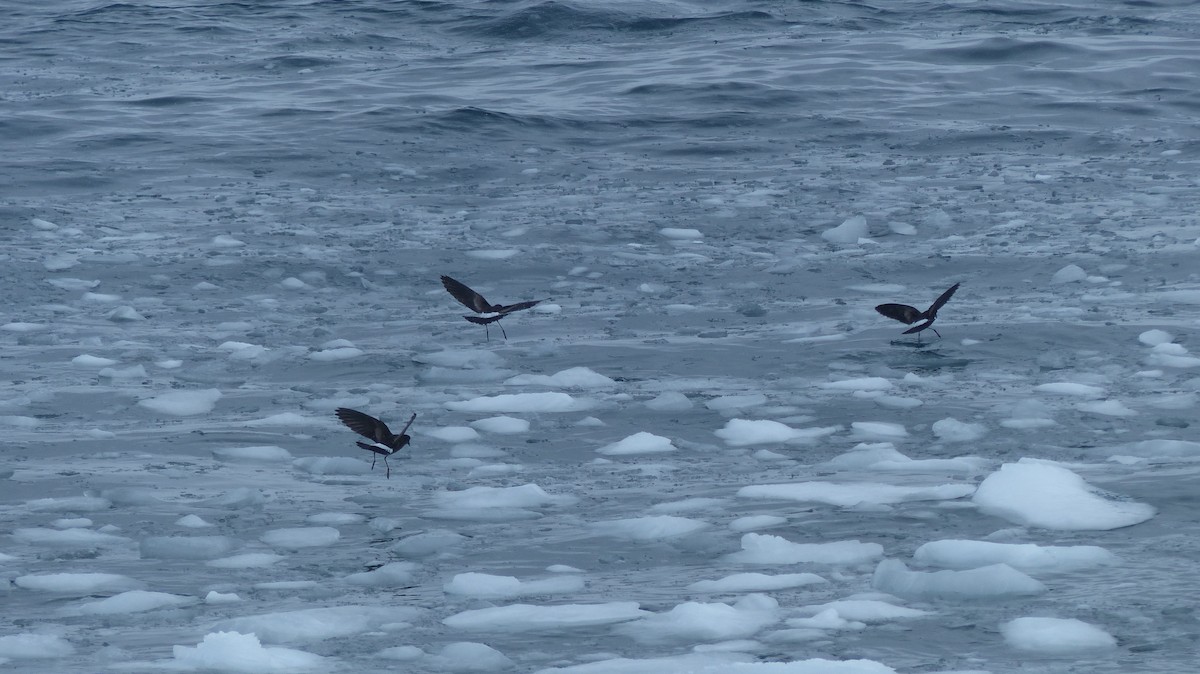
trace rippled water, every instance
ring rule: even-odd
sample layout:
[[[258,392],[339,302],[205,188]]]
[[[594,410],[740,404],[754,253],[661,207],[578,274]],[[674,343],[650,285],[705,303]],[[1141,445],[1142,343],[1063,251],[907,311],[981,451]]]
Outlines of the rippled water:
[[[208,477],[211,449],[230,444],[284,444],[297,458],[354,450],[339,428],[300,433],[246,429],[243,423],[354,391],[420,414],[422,425],[462,425],[443,401],[496,393],[496,381],[433,382],[411,356],[444,347],[496,349],[515,373],[585,366],[621,380],[638,401],[677,388],[699,399],[762,391],[774,405],[826,425],[886,419],[926,433],[900,449],[912,455],[969,453],[1004,461],[1034,456],[1102,465],[1088,479],[1161,509],[1157,519],[1129,530],[1083,535],[1041,532],[1036,541],[1104,545],[1126,560],[1122,569],[1057,583],[1051,596],[1018,606],[949,608],[914,633],[880,631],[821,644],[825,655],[873,658],[903,671],[1192,671],[1196,655],[1188,573],[1197,547],[1177,535],[1196,533],[1191,468],[1120,467],[1103,462],[1120,442],[1159,437],[1195,440],[1195,408],[1162,411],[1155,397],[1198,390],[1187,368],[1147,380],[1140,331],[1160,326],[1187,343],[1199,320],[1190,293],[1199,287],[1195,242],[1200,236],[1200,8],[1193,2],[461,2],[37,2],[14,0],[0,25],[0,234],[6,321],[44,323],[44,331],[2,337],[3,413],[42,420],[37,427],[12,426],[4,455],[18,471],[3,499],[6,526],[44,526],[23,501],[130,484],[169,489],[177,500],[209,495],[227,480],[266,485],[299,506],[273,509],[233,532],[254,541],[259,524],[301,525],[308,510],[344,506],[346,487],[287,472]],[[742,485],[812,476],[811,466],[853,445],[825,446],[778,469],[714,450],[724,416],[701,408],[667,421],[615,395],[601,430],[548,421],[510,451],[526,467],[521,479],[594,500],[579,512],[471,551],[459,568],[430,570],[410,595],[436,613],[413,637],[435,645],[462,638],[441,627],[444,574],[586,561],[604,547],[579,534],[587,521],[636,516],[658,501],[699,496],[725,498]],[[1141,414],[1112,420],[1065,412],[1059,426],[1032,435],[995,426],[982,447],[945,447],[928,437],[928,424],[950,415],[993,423],[1036,382],[1097,378]],[[661,610],[684,599],[664,578],[706,578],[735,541],[722,539],[680,550],[665,545],[622,553],[637,563],[598,574],[585,600],[632,599]],[[1075,608],[1120,637],[1121,655],[1078,663],[1022,660],[993,631],[1000,620],[1033,613],[1066,614]],[[1006,524],[977,514],[956,518],[921,508],[882,516],[836,510],[820,523],[829,539],[883,540],[898,558],[934,536],[982,537]],[[498,302],[552,296],[564,313],[506,320],[513,342],[483,344],[436,284],[441,272],[471,280]],[[948,381],[913,412],[882,411],[869,399],[822,397],[803,388],[834,373],[901,377],[909,370]],[[671,479],[595,471],[593,449],[641,430],[672,434],[702,458],[678,462]],[[879,301],[930,299],[955,280],[964,286],[937,324],[948,339],[929,351],[888,344],[899,330],[870,310]],[[105,625],[122,650],[112,662],[168,658],[171,644],[196,643],[209,616],[172,615],[155,623]],[[217,347],[227,339],[302,351],[334,338],[352,339],[370,358],[332,365],[289,356],[260,363],[234,361]],[[139,410],[135,399],[169,388],[221,388],[226,396],[210,417],[163,421]],[[183,369],[115,382],[69,366],[83,352],[137,362],[180,357]],[[576,645],[511,637],[488,641],[530,670],[576,657]],[[185,568],[157,576],[135,560],[102,557],[91,564],[194,595],[220,579],[214,570],[184,588]],[[475,485],[443,464],[447,447],[433,443],[410,467],[413,489]],[[130,326],[105,319],[113,301],[46,284],[61,275],[94,281],[148,318]],[[873,243],[834,246],[819,235],[854,214],[866,215]],[[422,526],[423,500],[370,477],[410,528]],[[11,591],[23,614],[4,629],[58,621],[57,606]],[[76,559],[13,547],[23,566],[0,569],[4,576],[78,564]],[[596,630],[577,649],[644,657],[661,654]],[[178,515],[158,519],[133,507],[111,516],[125,530],[162,535]],[[315,646],[361,669],[383,644]],[[340,573],[358,569],[352,543],[377,544],[376,533],[360,532],[332,557]],[[1057,286],[1049,278],[1069,262],[1081,265],[1094,280]],[[663,241],[662,227],[700,229],[702,242]],[[858,569],[828,599],[869,589]],[[301,275],[317,290],[297,294],[276,284]],[[261,598],[243,612],[279,610],[287,601]],[[296,565],[307,572],[329,561],[319,551]],[[845,336],[845,340],[796,344],[796,336]],[[69,662],[90,668],[98,643]],[[79,437],[93,427],[116,433],[115,438]],[[65,620],[79,634],[94,624]]]

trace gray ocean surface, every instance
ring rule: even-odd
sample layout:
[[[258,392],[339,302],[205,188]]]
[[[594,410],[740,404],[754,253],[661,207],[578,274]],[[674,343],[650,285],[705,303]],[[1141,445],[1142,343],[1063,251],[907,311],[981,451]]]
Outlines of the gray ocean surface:
[[[724,446],[713,434],[731,416],[846,428],[858,420],[903,423],[913,434],[896,445],[912,457],[979,456],[998,464],[1035,456],[1078,466],[1090,482],[1160,511],[1149,523],[1113,531],[1023,530],[1000,540],[1107,547],[1123,560],[1121,567],[1051,577],[1046,596],[1001,602],[922,602],[936,618],[751,649],[761,661],[866,658],[905,672],[1195,672],[1198,651],[1193,577],[1200,555],[1195,456],[1108,463],[1137,440],[1199,441],[1194,364],[1154,365],[1137,336],[1157,328],[1194,347],[1200,301],[1200,3],[1181,1],[487,1],[5,1],[0,29],[0,307],[0,412],[7,437],[0,453],[0,520],[7,529],[46,526],[67,514],[30,511],[31,500],[106,493],[114,509],[86,515],[135,539],[174,534],[179,516],[198,511],[248,548],[270,527],[304,526],[308,514],[341,509],[400,519],[399,529],[448,528],[469,537],[460,556],[423,564],[411,587],[354,597],[355,603],[412,604],[427,612],[402,638],[374,633],[293,646],[328,656],[340,671],[445,671],[436,663],[396,665],[373,655],[385,647],[482,641],[513,659],[515,671],[687,652],[693,644],[640,643],[603,628],[549,635],[455,633],[441,619],[485,604],[442,595],[448,576],[468,571],[534,576],[553,563],[593,572],[580,602],[631,600],[658,612],[695,597],[682,586],[733,572],[719,559],[739,548],[731,531],[681,542],[613,543],[590,534],[594,521],[639,517],[666,500],[722,498],[721,515],[783,514],[804,521],[804,541],[875,540],[900,559],[930,539],[981,539],[1013,525],[995,517],[918,503],[873,510],[737,500],[740,486],[811,479],[877,479],[813,468],[863,440],[848,432],[814,446],[780,447],[781,464]],[[0,583],[0,636],[52,626],[76,647],[58,660],[13,660],[13,671],[122,671],[128,663],[169,660],[173,645],[195,645],[219,618],[338,604],[340,589],[281,595],[248,589],[255,581],[333,578],[388,560],[388,532],[346,525],[336,548],[297,552],[275,570],[229,573],[193,561],[140,559],[137,550],[53,550],[0,537]],[[533,431],[504,445],[512,473],[468,477],[448,442],[417,435],[411,459],[392,458],[392,477],[307,475],[285,463],[232,468],[212,459],[215,448],[279,444],[295,457],[356,456],[352,436],[334,423],[328,401],[349,400],[398,424],[416,409],[416,432],[473,421],[443,403],[506,392],[506,377],[584,366],[621,383],[596,409],[571,416],[531,413]],[[17,575],[58,571],[123,573],[159,590],[201,597],[209,590],[242,591],[246,604],[190,607],[116,618],[63,614],[63,603],[10,585]],[[582,499],[568,517],[548,507],[537,522],[448,522],[427,517],[433,491],[531,483]],[[1082,619],[1115,634],[1117,649],[1075,657],[1024,653],[1005,644],[997,625],[1028,614]],[[1133,413],[1086,412],[1069,403],[1046,403],[1057,425],[1031,432],[998,424],[1054,380],[1102,385]],[[497,302],[547,298],[562,310],[506,317],[507,342],[467,322],[436,280],[441,273],[461,278]],[[937,323],[943,337],[913,349],[872,306],[881,302],[927,303],[956,281],[964,284]],[[813,390],[817,380],[876,376],[898,382],[910,371],[929,379],[918,408],[885,410],[869,398]],[[213,388],[224,394],[210,414],[164,419],[136,403],[165,391]],[[775,593],[782,606],[816,604],[870,591],[872,565],[830,573],[830,588]],[[672,437],[682,452],[596,466],[596,449],[642,430]],[[959,446],[933,436],[930,424],[950,416],[991,429],[981,442]],[[820,236],[855,215],[865,216],[870,242],[837,242]],[[697,406],[665,415],[640,404],[666,391],[683,391]],[[425,358],[443,348],[494,352],[460,369]],[[345,362],[307,358],[337,338],[368,354]],[[251,506],[212,503],[231,484],[270,492]],[[725,413],[703,401],[760,393],[767,406]],[[250,423],[281,413],[305,413],[329,423],[291,428]],[[118,370],[101,376],[71,361],[82,353],[115,360]],[[1087,275],[1057,284],[1053,274],[1072,263]],[[148,490],[157,500],[118,497],[122,489]],[[234,358],[238,343],[265,349]],[[606,426],[576,426],[588,414]]]

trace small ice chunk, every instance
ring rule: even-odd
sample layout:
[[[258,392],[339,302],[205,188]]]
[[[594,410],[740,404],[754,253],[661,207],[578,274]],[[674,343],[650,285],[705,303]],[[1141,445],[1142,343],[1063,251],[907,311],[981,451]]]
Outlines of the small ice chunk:
[[[1101,652],[1108,651],[1116,647],[1117,640],[1103,629],[1076,619],[1065,619],[1042,617],[1021,617],[1002,624],[1000,628],[1006,642],[1011,646],[1019,650],[1054,655],[1075,655],[1090,654],[1097,655]]]
[[[324,657],[295,649],[263,646],[255,633],[243,634],[232,630],[206,634],[201,643],[194,647],[175,645],[173,649],[174,660],[172,664],[187,670],[217,671],[235,674],[260,674],[326,670],[328,666]]]
[[[277,446],[251,446],[249,447],[221,448],[213,450],[213,454],[218,460],[248,462],[268,462],[289,461],[293,458],[288,450]]]
[[[820,383],[818,386],[825,389],[836,390],[861,391],[879,391],[891,389],[893,385],[888,379],[880,377],[866,377]]]
[[[723,411],[738,410],[750,407],[760,406],[766,403],[768,400],[767,396],[760,394],[742,394],[734,395],[720,396],[709,401],[704,405],[709,409],[715,411]]]
[[[567,594],[581,591],[584,587],[584,579],[578,576],[561,576],[541,579],[522,581],[514,577],[470,572],[456,575],[444,585],[444,591],[449,594],[468,596],[481,599],[500,599],[531,595]]]
[[[864,504],[892,504],[913,501],[938,500],[952,500],[971,495],[977,489],[971,484],[944,484],[935,486],[917,487],[900,486],[881,483],[859,482],[835,483],[818,481],[799,483],[743,486],[737,493],[738,497],[778,500],[789,500],[805,502],[818,502],[843,507],[849,507]]]
[[[420,609],[404,606],[374,606],[349,604],[336,606],[293,610],[231,618],[215,623],[213,629],[255,634],[264,641],[272,643],[302,643],[348,636],[378,630],[383,626],[411,620],[420,614]],[[293,584],[276,584],[275,589],[286,589]]]
[[[932,430],[935,436],[944,441],[951,442],[968,442],[980,439],[987,433],[987,428],[981,424],[961,422],[951,416],[933,423]]]
[[[348,575],[341,580],[346,583],[359,586],[372,587],[394,587],[407,585],[412,582],[414,572],[419,565],[411,562],[391,562],[372,570]]]
[[[30,590],[71,594],[91,594],[101,592],[121,591],[139,588],[140,583],[123,575],[107,573],[66,573],[34,574],[19,576],[13,582],[19,587]]]
[[[968,600],[1007,598],[1040,594],[1047,591],[1046,585],[1004,564],[996,564],[964,571],[945,570],[933,572],[911,572],[904,563],[898,560],[889,559],[879,562],[872,579],[872,588],[899,596],[919,599]]]
[[[733,447],[742,447],[760,444],[771,444],[791,442],[810,442],[841,430],[840,426],[804,429],[795,429],[782,423],[771,420],[730,419],[723,428],[713,433]]]
[[[294,549],[313,547],[322,547],[331,545],[340,539],[340,532],[334,527],[295,527],[275,529],[266,532],[260,537],[261,541],[275,548]]]
[[[1174,340],[1174,336],[1170,333],[1159,329],[1152,329],[1139,334],[1138,339],[1142,344],[1153,347],[1161,344],[1170,343]]]
[[[474,421],[470,425],[475,428],[489,433],[502,434],[517,434],[529,432],[530,424],[528,420],[507,416],[496,416]]]
[[[629,455],[671,452],[677,449],[668,438],[642,431],[629,436],[615,443],[607,445],[596,450],[599,454],[610,455]]]
[[[1051,278],[1051,283],[1059,284],[1079,282],[1087,279],[1087,273],[1080,267],[1071,263],[1055,272]]]
[[[866,218],[862,215],[855,215],[843,221],[840,225],[822,232],[821,237],[827,241],[834,243],[849,244],[857,243],[862,239],[869,236],[869,230]]]
[[[88,602],[79,607],[79,612],[86,615],[108,615],[144,612],[161,608],[181,606],[195,603],[196,599],[192,597],[161,592],[155,592],[140,590],[131,590],[97,601]]]
[[[178,519],[175,523],[177,526],[181,526],[189,528],[202,528],[215,526],[194,514],[189,514]]]
[[[436,670],[459,674],[476,674],[508,670],[514,667],[515,663],[499,651],[482,643],[468,642],[456,642],[445,645],[437,654],[430,657],[430,661]]]
[[[742,550],[726,556],[730,562],[750,564],[789,564],[812,563],[835,565],[858,565],[876,560],[883,556],[883,547],[876,543],[863,543],[857,540],[840,541],[825,543],[796,543],[775,535],[748,533],[741,538]]]
[[[923,544],[913,554],[913,559],[921,563],[951,569],[967,569],[1001,563],[1022,571],[1068,571],[1118,563],[1115,555],[1103,548],[1095,546],[1046,546],[952,539],[935,541]]]
[[[448,410],[464,412],[501,413],[573,412],[589,408],[592,404],[587,401],[575,398],[568,394],[560,392],[539,392],[537,393],[505,394],[493,396],[482,396],[464,401],[453,401],[444,403]]]
[[[758,594],[748,594],[732,605],[721,603],[687,602],[674,606],[671,610],[645,617],[633,622],[618,626],[615,630],[643,644],[689,643],[698,641],[711,642],[747,638],[779,620],[779,606],[776,600],[766,595]]]
[[[71,360],[72,364],[77,365],[82,367],[95,368],[109,367],[115,365],[118,361],[112,359],[94,356],[87,354],[83,354],[75,357]]]
[[[331,362],[348,360],[362,356],[366,353],[362,350],[355,347],[340,347],[316,351],[308,355],[309,359],[320,362]]]
[[[698,229],[690,228],[661,228],[658,233],[665,238],[676,240],[696,240],[700,239],[704,236]]]
[[[131,306],[124,305],[114,309],[107,314],[107,319],[114,322],[134,322],[146,320],[144,316]]]
[[[1003,518],[1020,525],[1065,530],[1110,530],[1144,522],[1155,515],[1156,509],[1150,505],[1124,500],[1112,500],[1099,493],[1078,475],[1062,466],[1023,460],[1018,463],[1005,464],[982,481],[973,498],[981,512]]]
[[[13,660],[56,658],[70,656],[75,650],[70,642],[58,635],[25,632],[0,636],[0,664]]]
[[[858,440],[894,440],[908,437],[908,432],[902,424],[887,422],[862,422],[851,422],[851,438]]]
[[[636,541],[655,541],[668,540],[692,534],[709,526],[706,522],[677,516],[659,515],[597,522],[592,524],[592,529],[603,535]]]
[[[673,391],[666,391],[654,398],[645,402],[646,407],[652,410],[669,412],[684,411],[692,408],[694,403],[685,395],[679,392]]]
[[[1138,416],[1138,413],[1117,400],[1105,400],[1082,403],[1076,406],[1079,411],[1103,416],[1126,417]]]
[[[624,601],[599,604],[532,605],[522,604],[466,610],[443,619],[443,624],[456,629],[510,633],[555,631],[568,628],[605,625],[633,620],[648,615],[648,611],[641,610],[637,602]]]
[[[554,373],[553,375],[543,375],[523,374],[512,377],[505,381],[505,385],[532,385],[563,388],[598,388],[615,386],[616,382],[612,379],[596,372],[586,367],[574,367]]]
[[[1038,392],[1060,395],[1084,397],[1089,398],[1097,398],[1104,395],[1104,389],[1099,387],[1083,384],[1068,382],[1055,382],[1035,386],[1034,390]]]
[[[205,414],[212,411],[216,403],[222,396],[221,392],[216,389],[204,389],[202,390],[187,390],[173,391],[151,398],[140,400],[139,405],[155,412],[175,416],[191,416]]]
[[[803,573],[770,575],[759,573],[736,573],[717,580],[709,580],[693,582],[686,588],[692,592],[719,593],[764,592],[829,582],[820,576],[812,573]]]

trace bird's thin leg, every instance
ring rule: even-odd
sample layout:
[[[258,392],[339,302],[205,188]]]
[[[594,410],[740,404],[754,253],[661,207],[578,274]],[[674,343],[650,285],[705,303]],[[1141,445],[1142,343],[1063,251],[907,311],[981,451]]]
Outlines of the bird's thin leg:
[[[490,332],[489,325],[485,323],[485,336],[487,341],[490,342]]]
[[[939,338],[939,339],[943,337],[938,333],[936,329],[932,328],[929,329],[931,329],[936,333]]]
[[[386,474],[386,478],[390,480],[390,465],[387,460],[387,456],[384,457],[385,466],[387,469]]]
[[[373,453],[373,457],[371,469],[373,470],[374,467],[376,462],[377,456],[377,455]]]
[[[502,324],[498,322],[500,321],[496,321],[497,325],[499,326],[502,331],[502,335],[503,335],[505,340],[507,341],[507,336]]]

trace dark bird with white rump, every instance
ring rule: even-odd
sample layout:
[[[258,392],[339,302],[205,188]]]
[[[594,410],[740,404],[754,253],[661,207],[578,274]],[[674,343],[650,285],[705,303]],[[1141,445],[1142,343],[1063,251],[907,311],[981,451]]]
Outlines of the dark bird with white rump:
[[[442,275],[441,280],[444,287],[452,296],[465,306],[477,313],[484,314],[493,314],[486,316],[463,316],[467,321],[485,326],[485,334],[490,342],[490,333],[487,325],[496,321],[507,341],[507,336],[502,325],[497,322],[508,314],[530,308],[544,300],[525,301],[509,305],[492,304],[477,292],[460,282],[448,276]]]
[[[355,432],[372,440],[373,444],[355,441],[359,447],[374,453],[372,464],[372,470],[378,455],[382,455],[387,468],[386,477],[390,480],[390,466],[387,462],[387,458],[409,444],[411,439],[407,432],[417,415],[413,413],[401,432],[397,434],[392,433],[388,426],[381,420],[359,411],[347,408],[337,408],[334,413],[342,423]]]
[[[922,320],[925,322],[905,330],[902,334],[917,334],[919,342],[921,332],[927,329],[932,329],[941,339],[941,334],[931,327],[937,316],[938,310],[946,304],[959,287],[961,283],[956,283],[944,292],[923,312],[912,306],[901,304],[891,303],[881,304],[875,307],[876,311],[882,315],[910,325]]]

